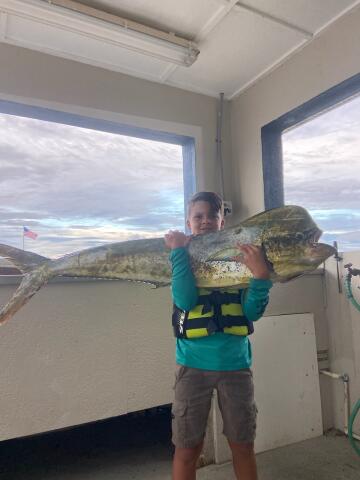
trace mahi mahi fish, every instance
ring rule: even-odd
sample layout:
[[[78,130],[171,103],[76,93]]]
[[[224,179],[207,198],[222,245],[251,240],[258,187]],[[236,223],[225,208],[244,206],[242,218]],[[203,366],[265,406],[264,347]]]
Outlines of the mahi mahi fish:
[[[318,242],[322,232],[305,209],[298,206],[285,206],[260,213],[242,222],[238,225],[218,231],[192,237],[187,247],[197,286],[204,288],[243,287],[249,284],[252,275],[246,266],[233,258],[240,255],[236,244],[253,244],[261,247],[270,271],[272,282],[284,282],[314,270],[329,257],[335,254],[335,250],[332,246]],[[76,252],[54,260],[6,245],[0,244],[0,256],[9,259],[24,275],[21,283],[8,303],[0,309],[0,325],[12,317],[34,294],[52,278],[57,276],[72,277],[88,277],[106,279],[119,279],[149,283],[156,286],[167,285],[171,282],[171,266],[169,260],[169,250],[165,248],[164,238],[151,238],[109,244]]]

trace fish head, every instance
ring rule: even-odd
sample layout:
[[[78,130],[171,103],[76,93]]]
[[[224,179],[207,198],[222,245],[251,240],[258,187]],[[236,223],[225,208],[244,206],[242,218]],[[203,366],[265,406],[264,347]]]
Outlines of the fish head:
[[[272,258],[268,259],[272,265],[272,269],[274,273],[274,279],[283,282],[287,281],[313,271],[317,268],[331,256],[336,254],[335,248],[327,244],[317,242],[308,244],[303,243],[295,246],[287,251],[282,252],[281,256],[277,258]]]
[[[336,254],[336,249],[332,246],[327,244],[321,243],[315,243],[311,245],[308,245],[305,249],[305,253],[306,257],[304,258],[310,258],[314,262],[318,262],[322,263],[328,258],[331,256]]]

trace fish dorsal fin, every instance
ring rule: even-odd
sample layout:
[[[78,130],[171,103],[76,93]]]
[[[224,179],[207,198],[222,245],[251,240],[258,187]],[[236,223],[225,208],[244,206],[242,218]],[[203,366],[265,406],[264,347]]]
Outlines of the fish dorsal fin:
[[[49,260],[49,258],[30,252],[25,251],[17,248],[2,244],[0,244],[0,256],[8,260],[20,270],[21,272],[26,273],[30,272],[43,263]]]
[[[274,208],[266,210],[255,215],[245,220],[242,224],[245,228],[254,225],[259,225],[264,223],[268,223],[272,224],[275,222],[279,222],[285,224],[288,222],[292,222],[298,224],[305,223],[310,224],[315,226],[315,223],[306,209],[297,205],[286,205]]]

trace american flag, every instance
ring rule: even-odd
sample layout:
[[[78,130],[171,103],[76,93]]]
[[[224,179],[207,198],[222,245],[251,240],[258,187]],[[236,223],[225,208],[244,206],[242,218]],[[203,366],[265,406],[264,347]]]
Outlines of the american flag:
[[[23,234],[24,238],[25,236],[30,238],[34,240],[37,238],[38,234],[32,231],[26,227],[24,225],[23,230]]]

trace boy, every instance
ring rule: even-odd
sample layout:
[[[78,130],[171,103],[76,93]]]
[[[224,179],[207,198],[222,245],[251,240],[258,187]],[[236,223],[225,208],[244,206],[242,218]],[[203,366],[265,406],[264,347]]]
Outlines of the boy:
[[[268,302],[268,294],[272,284],[269,278],[269,272],[260,248],[252,245],[238,245],[240,255],[234,259],[243,263],[251,270],[253,277],[248,288],[244,290],[218,290],[215,294],[210,291],[198,291],[185,247],[191,239],[181,232],[171,231],[165,237],[165,243],[171,249],[170,258],[173,270],[172,285],[172,292],[174,304],[174,315],[182,315],[201,322],[212,321],[212,330],[208,329],[210,335],[189,339],[181,332],[177,332],[175,398],[173,405],[173,442],[175,446],[173,465],[173,480],[194,480],[196,476],[196,463],[202,449],[213,389],[217,390],[220,410],[222,414],[225,434],[232,451],[234,471],[238,480],[256,480],[257,476],[254,449],[257,410],[254,400],[252,373],[250,369],[252,360],[251,347],[247,334],[252,333],[252,322],[261,317]],[[187,224],[192,234],[197,235],[220,230],[224,225],[224,213],[222,199],[214,192],[201,192],[194,195],[189,203]],[[229,305],[229,292],[232,299],[231,304],[238,316],[233,317],[235,324],[239,320],[241,334],[225,333],[222,327],[224,304]],[[214,321],[217,328],[212,334]]]

